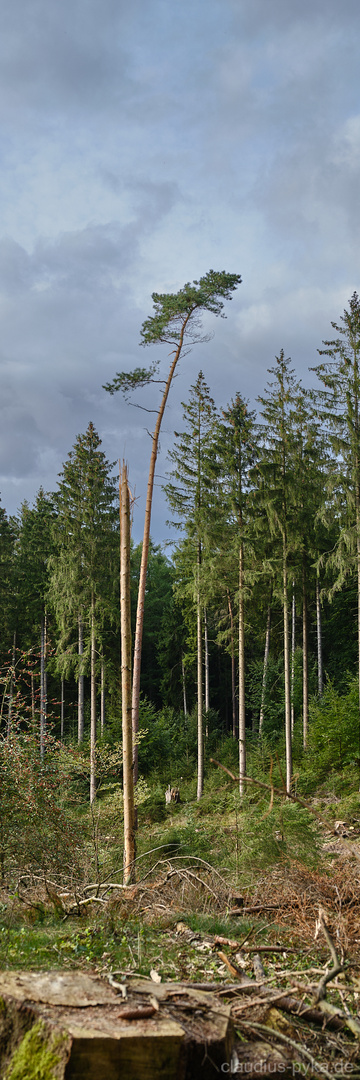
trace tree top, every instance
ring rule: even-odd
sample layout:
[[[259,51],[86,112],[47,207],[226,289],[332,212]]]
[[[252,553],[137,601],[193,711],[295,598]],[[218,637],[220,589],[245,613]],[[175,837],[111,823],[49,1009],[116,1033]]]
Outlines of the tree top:
[[[179,350],[186,341],[188,345],[196,341],[209,339],[199,332],[199,317],[201,312],[208,311],[217,316],[225,317],[223,312],[224,300],[231,300],[233,292],[241,282],[241,275],[211,270],[197,281],[188,282],[176,293],[153,293],[152,297],[155,313],[144,321],[141,330],[141,345],[145,346],[159,342],[174,344]],[[119,389],[126,394],[135,389],[146,385],[151,382],[158,367],[158,363],[154,362],[149,369],[139,367],[129,373],[118,373],[112,383],[105,384],[103,388],[112,394]]]

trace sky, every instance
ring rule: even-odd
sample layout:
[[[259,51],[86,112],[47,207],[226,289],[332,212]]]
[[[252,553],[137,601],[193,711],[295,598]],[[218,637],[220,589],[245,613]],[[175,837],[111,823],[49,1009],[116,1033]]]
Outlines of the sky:
[[[204,327],[214,335],[181,360],[163,423],[152,520],[154,542],[164,543],[170,535],[166,520],[169,513],[161,487],[174,430],[181,430],[182,404],[201,369],[217,406],[226,407],[238,390],[253,406],[282,347],[306,386],[323,340],[331,336],[331,320],[338,321],[354,289],[360,293],[360,79],[359,75],[360,7],[356,0],[214,0],[17,0],[2,0],[2,29],[0,41],[0,363],[1,367],[0,484],[2,507],[15,514],[25,498],[32,504],[40,487],[54,491],[61,468],[78,435],[93,421],[109,461],[127,459],[131,486],[135,493],[134,540],[141,538],[150,448],[148,416],[118,395],[110,396],[101,387],[117,373],[159,359],[164,372],[170,362],[166,345],[139,349],[141,324],[152,312],[152,292],[174,292],[211,269],[241,274],[242,283],[226,309],[227,320],[206,317]],[[137,397],[139,404],[156,405],[156,399],[144,389]]]

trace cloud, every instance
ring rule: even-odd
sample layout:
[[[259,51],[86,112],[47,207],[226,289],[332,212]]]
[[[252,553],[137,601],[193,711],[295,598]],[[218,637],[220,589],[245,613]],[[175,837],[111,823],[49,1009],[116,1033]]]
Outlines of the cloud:
[[[359,10],[357,0],[304,0],[300,6],[281,0],[207,0],[185,0],[180,4],[141,0],[32,0],[3,1],[0,49],[0,195],[4,236],[0,238],[0,367],[2,384],[0,466],[3,502],[12,511],[26,492],[32,498],[40,484],[51,488],[71,445],[92,419],[103,438],[109,460],[126,455],[138,493],[144,495],[149,450],[145,415],[104,393],[101,383],[151,357],[138,351],[140,326],[151,310],[152,291],[174,291],[213,267],[241,273],[244,281],[227,312],[227,322],[212,321],[214,340],[193,350],[180,367],[165,419],[158,473],[164,473],[166,449],[181,421],[181,405],[201,366],[216,402],[225,406],[237,390],[253,401],[262,390],[275,356],[283,346],[304,381],[332,319],[337,319],[354,289],[358,288],[360,126],[358,100]],[[158,488],[153,529],[159,539],[168,513]]]

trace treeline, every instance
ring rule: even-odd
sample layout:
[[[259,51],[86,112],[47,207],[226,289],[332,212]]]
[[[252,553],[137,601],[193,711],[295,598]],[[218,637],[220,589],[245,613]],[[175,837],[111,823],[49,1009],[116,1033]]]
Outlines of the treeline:
[[[317,390],[305,390],[283,351],[276,359],[255,413],[240,393],[222,409],[217,408],[201,371],[183,407],[182,431],[174,436],[166,491],[172,523],[180,528],[171,562],[158,547],[151,546],[148,570],[142,660],[143,709],[145,717],[164,707],[187,716],[196,709],[198,730],[239,737],[240,777],[246,773],[246,731],[261,731],[274,738],[285,729],[287,784],[291,783],[293,734],[307,744],[309,696],[322,694],[326,677],[343,690],[349,672],[355,674],[359,659],[360,533],[360,459],[359,394],[360,300],[355,292],[331,339],[323,343]],[[41,753],[50,718],[59,737],[80,741],[97,731],[116,741],[121,734],[119,600],[119,545],[118,488],[113,466],[104,456],[98,434],[90,423],[86,433],[79,436],[65,463],[56,492],[47,495],[41,490],[32,508],[25,502],[14,519],[0,509],[1,720],[3,733],[9,730],[20,707],[39,728]],[[134,623],[141,548],[132,548],[132,600]]]

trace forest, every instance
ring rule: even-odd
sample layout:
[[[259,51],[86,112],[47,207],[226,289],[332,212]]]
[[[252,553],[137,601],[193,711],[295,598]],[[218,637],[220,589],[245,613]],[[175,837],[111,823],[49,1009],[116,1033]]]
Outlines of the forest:
[[[255,410],[239,391],[231,401],[215,402],[202,369],[190,387],[166,466],[165,492],[174,539],[170,550],[148,541],[142,636],[138,729],[134,729],[135,795],[131,873],[127,873],[123,780],[124,765],[119,553],[120,548],[119,467],[105,458],[100,437],[91,420],[68,453],[54,492],[39,491],[33,506],[24,501],[15,517],[0,508],[0,661],[1,703],[0,782],[1,941],[2,967],[26,968],[37,949],[40,968],[61,965],[154,975],[222,985],[229,973],[233,983],[253,954],[238,939],[257,938],[257,956],[267,950],[269,965],[260,982],[273,975],[281,986],[277,957],[280,945],[285,959],[295,950],[303,975],[302,990],[331,1011],[324,986],[336,977],[333,1006],[345,1031],[346,993],[356,1013],[357,990],[345,965],[359,952],[360,926],[357,921],[360,752],[360,299],[355,291],[322,345],[306,389],[282,348],[270,364]],[[184,320],[208,309],[216,315],[214,296],[229,299],[240,278],[212,281],[211,301],[203,296],[206,276],[192,293],[182,289],[175,311],[165,307],[170,299],[154,295],[156,318],[144,324],[145,344],[167,340],[172,320],[176,319],[175,344],[180,358]],[[145,541],[129,548],[132,652],[136,646],[137,606]],[[156,372],[152,365],[149,375],[119,376],[109,391],[142,389]],[[321,972],[330,950],[333,968],[316,996],[303,956]],[[357,1062],[354,1047],[334,1035],[333,1060]],[[313,922],[320,902],[320,941],[313,944]],[[307,1047],[298,1030],[294,1045]],[[359,1038],[354,1019],[351,1038]]]

